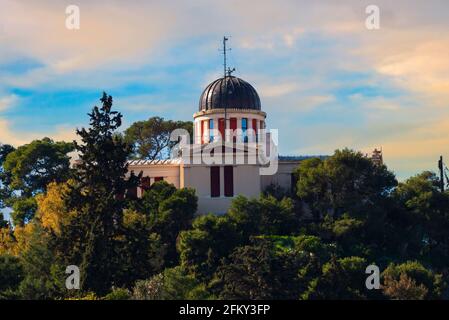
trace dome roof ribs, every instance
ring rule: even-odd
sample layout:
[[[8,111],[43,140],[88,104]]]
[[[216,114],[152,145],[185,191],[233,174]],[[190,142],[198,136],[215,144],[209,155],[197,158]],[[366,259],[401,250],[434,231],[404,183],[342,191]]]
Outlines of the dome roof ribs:
[[[199,103],[199,111],[205,111],[215,109],[244,109],[261,110],[260,98],[255,89],[247,82],[234,76],[228,75],[230,76],[223,77],[213,81],[207,86],[201,95]]]

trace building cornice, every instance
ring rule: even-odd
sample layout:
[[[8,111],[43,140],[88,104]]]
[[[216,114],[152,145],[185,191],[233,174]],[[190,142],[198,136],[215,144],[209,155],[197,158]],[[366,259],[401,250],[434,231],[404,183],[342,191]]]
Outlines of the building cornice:
[[[227,108],[225,112],[230,113],[237,113],[252,114],[259,115],[265,118],[266,118],[266,113],[260,110],[235,108]],[[220,108],[218,109],[204,110],[194,113],[193,117],[195,118],[201,116],[209,115],[214,114],[224,114],[225,110],[224,108]]]

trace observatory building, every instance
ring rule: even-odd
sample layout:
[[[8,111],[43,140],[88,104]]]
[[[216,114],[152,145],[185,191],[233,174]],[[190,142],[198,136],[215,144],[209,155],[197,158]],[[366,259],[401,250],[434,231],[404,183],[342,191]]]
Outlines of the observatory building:
[[[224,76],[210,83],[200,95],[198,111],[193,114],[194,132],[193,143],[180,151],[177,156],[167,160],[133,160],[129,162],[129,170],[136,173],[143,172],[142,184],[136,191],[138,197],[156,181],[164,180],[180,188],[187,187],[194,188],[198,197],[198,214],[212,213],[221,214],[227,211],[233,198],[240,194],[249,197],[258,197],[261,192],[270,185],[276,185],[289,191],[293,186],[293,170],[304,157],[284,158],[278,157],[275,141],[266,128],[267,114],[262,110],[262,106],[258,93],[252,85],[240,78],[233,76],[229,70]]]

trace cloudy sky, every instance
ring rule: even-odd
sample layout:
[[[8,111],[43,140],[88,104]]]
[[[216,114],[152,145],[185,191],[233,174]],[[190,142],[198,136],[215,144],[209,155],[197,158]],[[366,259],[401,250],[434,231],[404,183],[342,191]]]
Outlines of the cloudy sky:
[[[222,57],[219,51],[223,35],[230,36],[229,64],[237,70],[235,74],[251,83],[259,92],[269,127],[279,129],[281,153],[286,155],[327,154],[338,148],[347,147],[364,151],[382,146],[387,165],[402,178],[427,169],[435,169],[438,155],[449,156],[449,2],[445,0],[386,1],[376,0],[318,1],[280,0],[272,1],[144,1],[132,0],[122,1],[0,0],[0,142],[18,145],[46,136],[59,140],[74,139],[74,129],[87,124],[87,112],[98,100],[103,90],[114,96],[116,106],[124,115],[125,125],[156,115],[171,119],[189,120],[198,107],[198,100],[202,90],[208,83],[222,74]],[[80,30],[69,30],[65,27],[66,7],[72,4],[79,6],[81,15]],[[380,9],[380,30],[367,30],[365,7],[375,3]]]

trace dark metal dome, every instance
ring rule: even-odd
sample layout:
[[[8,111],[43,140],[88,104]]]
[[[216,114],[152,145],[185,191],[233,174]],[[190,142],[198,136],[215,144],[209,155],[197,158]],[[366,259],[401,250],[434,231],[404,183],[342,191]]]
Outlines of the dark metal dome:
[[[200,98],[199,105],[199,110],[203,111],[222,108],[237,109],[246,109],[261,110],[261,106],[260,99],[255,89],[247,82],[239,78],[232,76],[225,76],[227,77],[217,79],[208,85],[203,92]]]

